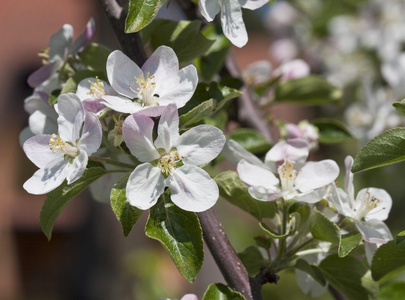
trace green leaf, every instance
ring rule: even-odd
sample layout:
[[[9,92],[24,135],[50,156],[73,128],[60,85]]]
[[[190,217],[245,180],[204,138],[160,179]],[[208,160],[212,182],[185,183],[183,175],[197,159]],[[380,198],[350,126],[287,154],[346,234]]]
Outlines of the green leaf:
[[[399,102],[394,103],[393,105],[397,111],[403,115],[405,115],[405,99],[404,99]]]
[[[234,291],[227,286],[223,284],[219,283],[215,284],[211,284],[208,288],[204,295],[202,300],[246,300],[244,296],[238,292]]]
[[[57,218],[65,206],[78,194],[82,191],[93,182],[102,176],[108,173],[108,171],[101,167],[92,167],[85,170],[81,178],[74,182],[68,185],[66,180],[57,188],[49,193],[48,194],[40,214],[40,222],[41,228],[44,233],[49,240],[51,239],[52,231],[54,223]]]
[[[268,261],[263,257],[261,253],[257,248],[253,246],[250,246],[247,248],[242,252],[238,253],[238,256],[242,262],[248,272],[251,276],[258,274],[260,271],[260,267],[268,264]]]
[[[377,281],[385,276],[390,273],[396,271],[405,267],[405,242],[398,243],[395,241],[390,241],[385,244],[380,246],[373,257],[371,268],[372,278]]]
[[[53,105],[56,103],[58,98],[61,93],[61,89],[57,89],[57,90],[52,91],[49,97],[48,103],[52,106]]]
[[[95,43],[92,43],[88,45],[78,54],[81,60],[81,62],[85,67],[87,69],[93,71],[104,73],[106,72],[106,62],[109,55],[111,51],[105,47]]]
[[[247,212],[260,221],[264,218],[270,218],[274,217],[275,213],[275,207],[273,202],[265,202],[257,200],[252,198],[248,192],[248,188],[239,178],[236,172],[231,171],[227,171],[217,175],[214,179],[218,185],[220,194],[221,198],[222,197],[232,204],[238,207]]]
[[[326,285],[326,281],[322,273],[318,267],[314,265],[310,265],[306,260],[302,259],[298,259],[294,267],[297,269],[302,271],[308,274],[321,285],[324,286]]]
[[[358,172],[392,164],[405,160],[405,128],[395,128],[386,131],[368,142],[359,152],[355,158],[353,163],[352,172]]]
[[[279,84],[276,89],[275,94],[275,102],[290,102],[298,104],[314,105],[329,104],[335,104],[341,101],[342,91],[328,82],[324,79],[318,76],[311,75],[306,77],[290,80]]]
[[[330,220],[322,213],[315,209],[311,212],[310,221],[310,228],[312,234],[314,238],[318,240],[330,242],[335,245],[339,245],[340,241],[340,228],[334,223]]]
[[[343,257],[347,255],[356,247],[357,247],[362,240],[362,235],[357,231],[353,232],[350,232],[346,234],[341,236],[341,238],[338,251],[339,257]]]
[[[210,82],[208,91],[210,96],[214,99],[216,100],[216,106],[215,110],[217,111],[223,107],[228,101],[234,99],[238,97],[243,94],[239,90],[225,86],[217,82]]]
[[[234,140],[250,152],[254,154],[267,152],[271,147],[270,143],[268,141],[265,137],[255,130],[247,128],[240,128],[235,130],[230,134],[228,135],[228,139]]]
[[[405,231],[401,231],[401,232],[397,234],[396,241],[397,245],[398,244],[405,240]]]
[[[67,80],[66,83],[62,89],[61,94],[70,93],[76,93],[78,84],[80,83],[80,81],[86,78],[93,77],[97,77],[100,79],[106,80],[106,76],[104,73],[93,71],[88,70],[85,70],[78,72]]]
[[[129,0],[128,13],[125,22],[125,33],[131,33],[136,32],[140,30],[152,22],[155,17],[160,9],[166,2],[166,0]]]
[[[388,284],[383,286],[380,291],[378,299],[381,300],[398,300],[405,299],[405,282],[392,282]]]
[[[150,210],[150,214],[145,228],[145,232],[148,237],[158,240],[168,252],[182,276],[190,282],[194,281],[202,265],[204,256],[202,234],[202,230],[200,226],[199,221],[195,213],[182,210],[169,201],[169,198],[165,192],[160,198],[158,202]]]
[[[353,138],[351,134],[347,128],[340,122],[336,120],[332,119],[317,119],[311,123],[318,128],[319,132],[319,142],[322,143],[332,144],[333,143],[341,143],[349,140]]]
[[[130,172],[120,177],[113,187],[111,191],[110,197],[112,209],[120,223],[121,223],[124,235],[127,236],[142,214],[144,210],[141,210],[129,204],[126,197],[126,186]]]
[[[191,21],[177,21],[161,19],[157,19],[142,31],[142,39],[145,44],[149,42],[152,48],[155,49],[162,45],[170,46],[175,52],[179,60],[180,65],[189,62],[205,53],[211,46],[214,42],[213,40],[209,40],[200,33],[201,22],[197,20]]]
[[[360,261],[353,257],[348,256],[340,258],[336,255],[330,255],[320,263],[319,267],[325,277],[329,283],[351,300],[365,300],[370,299],[371,293],[363,285],[363,278],[367,273],[367,269]]]
[[[208,100],[203,102],[186,113],[180,116],[179,119],[179,126],[180,128],[185,127],[189,125],[194,124],[200,121],[206,117],[211,116],[213,113],[215,106],[215,100],[211,99]]]
[[[207,39],[215,41],[208,50],[203,56],[196,58],[194,64],[197,68],[201,76],[204,81],[210,81],[214,75],[218,73],[222,68],[229,50],[231,44],[229,40],[223,35],[217,33],[215,25],[211,24],[202,29],[202,33]]]

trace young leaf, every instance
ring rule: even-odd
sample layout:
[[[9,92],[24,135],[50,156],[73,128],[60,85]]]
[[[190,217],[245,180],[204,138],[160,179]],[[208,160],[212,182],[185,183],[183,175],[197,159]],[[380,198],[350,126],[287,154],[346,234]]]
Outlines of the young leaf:
[[[246,128],[240,128],[235,130],[230,134],[228,135],[228,139],[234,140],[250,152],[254,154],[267,152],[271,147],[271,146],[267,139],[257,131],[252,129]]]
[[[165,4],[166,0],[129,0],[128,13],[125,22],[125,33],[131,33],[136,32],[140,30],[152,22],[155,17],[162,6]]]
[[[334,223],[330,220],[322,213],[315,209],[314,209],[310,217],[310,224],[311,232],[314,238],[319,240],[324,241],[330,242],[335,245],[339,245],[340,241],[340,228]]]
[[[260,271],[260,267],[266,265],[267,265],[268,261],[263,257],[261,253],[257,248],[253,246],[250,246],[247,248],[242,252],[238,253],[238,256],[242,262],[248,272],[251,276],[258,274]]]
[[[238,207],[247,212],[260,221],[264,218],[272,218],[275,214],[275,210],[274,203],[270,202],[263,202],[252,198],[248,192],[248,188],[239,178],[236,172],[230,171],[225,171],[225,172],[218,174],[214,179],[218,185],[221,197],[222,197],[232,204]]]
[[[216,283],[218,284],[211,284],[208,288],[204,295],[202,300],[246,300],[244,296],[238,292],[234,291],[227,286],[220,283]]]
[[[78,84],[80,83],[80,81],[86,78],[93,77],[97,77],[100,79],[106,80],[106,76],[104,72],[99,72],[87,70],[83,70],[83,71],[78,72],[67,80],[66,83],[62,89],[61,94],[70,93],[76,93]]]
[[[186,113],[180,116],[179,119],[179,127],[185,127],[189,125],[194,124],[200,121],[206,117],[211,116],[215,107],[215,102],[212,98],[208,100],[203,102]]]
[[[341,236],[341,240],[340,242],[338,251],[339,257],[343,257],[347,255],[356,247],[357,247],[362,240],[362,235],[357,231],[353,232],[350,232],[346,234]]]
[[[353,163],[352,172],[358,172],[392,164],[405,160],[405,128],[395,128],[386,131],[368,142],[359,152],[355,158]]]
[[[126,186],[130,172],[128,173],[119,178],[111,191],[110,197],[112,209],[122,226],[123,232],[125,236],[128,236],[132,228],[138,220],[144,211],[130,205],[127,200],[126,195]]]
[[[277,86],[275,93],[275,102],[290,102],[298,104],[314,105],[329,104],[335,104],[341,101],[342,91],[338,88],[329,83],[324,78],[312,75],[306,77],[290,80],[282,83]]]
[[[200,226],[199,221],[195,213],[182,210],[169,201],[169,196],[165,193],[160,198],[158,202],[150,210],[150,214],[145,228],[145,232],[148,237],[158,240],[162,244],[173,260],[179,271],[185,279],[192,283],[195,279],[202,265],[204,256],[202,234],[202,230]]]
[[[318,267],[314,265],[310,265],[306,260],[302,259],[298,259],[294,267],[297,269],[302,271],[308,274],[321,285],[324,286],[326,285],[326,281],[322,273]]]
[[[322,143],[332,144],[333,143],[341,143],[349,140],[353,138],[351,134],[347,128],[343,124],[336,120],[332,119],[317,119],[311,123],[319,129],[319,142]]]
[[[80,58],[81,62],[88,70],[100,72],[105,74],[106,68],[106,62],[109,55],[111,51],[105,47],[95,43],[92,43],[88,45],[78,54]]]
[[[399,102],[394,103],[393,105],[397,111],[403,115],[405,115],[405,99],[404,99]]]
[[[208,91],[211,97],[216,100],[216,106],[215,110],[217,111],[223,107],[228,101],[234,99],[238,97],[243,94],[239,91],[239,90],[225,86],[217,82],[210,82]]]
[[[82,191],[89,185],[96,180],[102,176],[108,173],[108,171],[101,167],[92,167],[86,169],[81,178],[74,182],[68,185],[66,180],[56,189],[48,193],[47,197],[41,211],[40,216],[40,222],[41,228],[44,233],[49,240],[51,239],[52,231],[54,223],[57,218],[65,206],[78,194]]]

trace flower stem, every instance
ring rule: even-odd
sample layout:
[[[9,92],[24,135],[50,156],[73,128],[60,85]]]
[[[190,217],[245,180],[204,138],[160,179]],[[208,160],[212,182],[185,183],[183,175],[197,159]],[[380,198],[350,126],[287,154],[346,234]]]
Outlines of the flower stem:
[[[90,160],[107,164],[118,166],[131,169],[135,169],[137,167],[134,165],[128,164],[120,162],[107,158],[98,157],[90,156],[89,159]]]

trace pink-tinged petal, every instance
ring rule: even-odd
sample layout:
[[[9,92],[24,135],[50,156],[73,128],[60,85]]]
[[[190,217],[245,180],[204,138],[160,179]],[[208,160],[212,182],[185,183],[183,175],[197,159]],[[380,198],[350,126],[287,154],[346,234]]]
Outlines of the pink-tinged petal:
[[[223,30],[224,34],[235,46],[239,47],[243,47],[247,43],[248,39],[247,32],[242,17],[242,12],[238,2],[231,0],[224,0],[222,1],[220,17],[221,15],[221,26]]]
[[[200,0],[199,3],[199,8],[201,13],[208,22],[211,22],[219,12],[221,8],[219,4],[219,1],[215,0]]]
[[[201,168],[191,165],[184,165],[173,171],[173,175],[170,175],[166,180],[166,184],[170,189],[172,202],[182,209],[187,211],[200,212],[207,210],[215,204],[219,196],[219,190],[215,181]]]
[[[180,300],[198,300],[198,297],[196,295],[192,294],[187,294],[183,296]]]
[[[41,67],[35,71],[28,77],[27,81],[30,87],[35,88],[37,87],[51,77],[51,76],[55,71],[55,67],[57,66],[58,62],[51,62]]]
[[[192,64],[183,68],[176,73],[169,76],[166,73],[166,78],[159,80],[161,81],[156,80],[156,87],[154,91],[155,94],[159,95],[158,101],[159,105],[167,105],[171,103],[175,103],[178,109],[182,107],[190,100],[194,93],[198,83],[198,77],[196,68]]]
[[[283,195],[282,194],[277,188],[273,187],[272,189],[268,189],[261,186],[253,186],[248,188],[249,193],[254,199],[262,201],[273,201],[281,197]]]
[[[259,8],[268,3],[270,1],[266,0],[240,0],[238,1],[240,5],[240,6],[246,9],[254,10]]]
[[[29,193],[37,195],[45,194],[55,189],[62,184],[66,177],[68,168],[69,161],[57,158],[48,163],[48,164],[45,168],[41,168],[30,178],[24,183],[23,188]]]
[[[241,180],[245,183],[250,186],[261,186],[268,189],[273,189],[279,185],[279,179],[269,170],[259,166],[250,163],[243,159],[237,164],[237,171]]]
[[[63,160],[64,154],[60,153],[55,153],[50,150],[49,142],[52,136],[48,134],[43,134],[45,135],[40,135],[29,138],[23,145],[23,149],[28,158],[39,168],[43,168],[47,165],[52,161],[56,159]]]
[[[103,101],[100,99],[86,99],[88,100],[83,100],[82,102],[84,109],[85,112],[97,113],[99,112],[106,107],[105,105],[101,103]]]
[[[88,156],[86,152],[85,151],[81,151],[79,155],[73,159],[73,161],[69,164],[66,176],[67,182],[69,184],[73,183],[81,177],[86,168],[88,160]]]
[[[87,24],[84,30],[81,34],[74,42],[70,50],[71,54],[75,54],[80,51],[87,45],[90,43],[93,38],[95,34],[96,26],[95,22],[93,18],[91,18]]]
[[[69,24],[65,24],[58,32],[51,36],[49,43],[49,57],[51,61],[55,58],[58,58],[62,60],[67,56],[70,46],[71,48],[73,37],[73,27]]]
[[[145,164],[138,165],[129,177],[126,188],[126,196],[128,201],[131,205],[143,210],[149,209],[151,207],[156,203],[159,197],[164,191],[165,185],[164,178],[159,168],[153,166],[149,163],[143,163]]]
[[[283,63],[281,66],[274,70],[273,76],[282,76],[282,80],[285,81],[304,77],[309,75],[310,73],[310,68],[308,64],[304,61],[300,59],[296,59]]]
[[[248,162],[254,165],[265,167],[264,163],[257,157],[248,151],[240,145],[240,144],[233,140],[227,140],[222,151],[222,155],[225,157],[228,162],[235,166],[237,165],[239,161],[243,159]]]
[[[171,77],[176,75],[179,70],[179,64],[177,56],[172,48],[165,46],[159,46],[148,59],[145,63],[141,68],[146,77],[148,72],[151,76],[155,76],[156,86],[165,81],[170,80]]]
[[[69,93],[60,95],[58,99],[58,108],[59,116],[57,121],[58,125],[59,133],[62,140],[72,142],[74,145],[80,136],[80,132],[84,121],[84,109],[81,101],[74,93]]]
[[[163,148],[168,154],[171,149],[177,143],[179,136],[179,120],[177,108],[174,104],[170,104],[172,105],[167,106],[160,118],[158,126],[158,134],[157,138],[154,143],[156,149]]]
[[[102,97],[103,101],[101,101],[101,104],[103,104],[108,107],[118,112],[132,114],[142,110],[142,106],[138,103],[131,100],[130,99],[118,96],[112,96],[106,95]]]
[[[182,134],[178,140],[177,148],[178,152],[182,158],[182,160],[185,164],[202,165],[211,161],[221,152],[226,141],[226,139],[221,130],[213,126],[207,125],[200,125],[195,127],[194,127]]]
[[[339,168],[335,161],[331,160],[325,160],[317,162],[308,162],[299,172],[296,178],[295,183],[296,188],[303,193],[309,192],[309,191],[323,187],[331,183],[336,179],[339,174]]]
[[[358,211],[362,206],[367,205],[375,205],[375,207],[370,210],[365,216],[365,220],[367,221],[371,219],[376,219],[382,221],[387,219],[392,206],[392,199],[390,195],[383,189],[375,188],[364,188],[358,192],[355,202],[355,210]]]
[[[356,220],[354,220],[356,226],[359,230],[363,237],[366,242],[378,244],[384,244],[393,239],[392,235],[389,229],[385,223],[379,220],[373,219],[374,220],[369,220],[365,222]]]
[[[101,144],[102,138],[102,129],[101,124],[97,116],[92,113],[86,113],[86,114],[79,145],[80,149],[85,151],[89,155],[90,155],[98,150]]]
[[[135,77],[140,78],[143,76],[142,70],[128,57],[125,54],[118,50],[114,50],[108,57],[106,67],[108,79],[111,85],[118,93],[131,99],[137,98],[138,94],[136,91],[138,85]]]
[[[307,158],[309,153],[309,149],[308,144],[304,139],[289,139],[285,141],[281,141],[274,145],[267,153],[265,157],[265,164],[270,167],[272,171],[276,172],[277,168],[286,160],[295,162],[295,169],[299,169],[305,162]]]
[[[140,114],[151,117],[156,117],[161,116],[164,111],[166,108],[166,106],[150,106],[152,107],[147,107],[142,109],[141,111],[137,112],[137,114]]]
[[[318,202],[324,198],[327,193],[326,189],[319,189],[311,191],[304,193],[298,194],[291,198],[297,201],[310,203],[314,203]]]
[[[154,146],[152,137],[154,124],[153,120],[147,116],[140,114],[135,114],[127,117],[123,124],[122,131],[125,142],[131,153],[136,157],[142,162],[152,161],[159,158],[160,156],[158,152]]]

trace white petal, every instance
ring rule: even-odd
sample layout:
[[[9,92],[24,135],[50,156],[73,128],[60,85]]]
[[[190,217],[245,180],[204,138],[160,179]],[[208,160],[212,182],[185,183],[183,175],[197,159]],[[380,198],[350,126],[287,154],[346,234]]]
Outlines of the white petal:
[[[165,187],[164,178],[159,168],[155,167],[148,163],[144,163],[136,167],[129,177],[126,188],[126,194],[128,202],[133,206],[143,210],[149,209],[151,207],[156,203],[159,197],[163,192]]]
[[[364,240],[371,243],[384,244],[389,241],[393,239],[392,235],[389,229],[385,223],[379,220],[373,219],[374,220],[369,220],[365,222],[354,220],[357,227],[362,235]]]
[[[250,186],[260,186],[264,187],[268,189],[273,189],[279,185],[279,181],[277,177],[269,170],[259,166],[254,165],[242,159],[237,166],[237,171],[241,180]]]
[[[159,46],[148,59],[142,67],[142,70],[145,75],[149,72],[150,76],[155,76],[156,87],[157,86],[165,81],[169,80],[173,76],[177,76],[177,72],[179,71],[179,64],[177,56],[173,49],[167,46]]]
[[[62,184],[66,177],[67,173],[68,161],[61,159],[57,158],[52,161],[44,168],[39,169],[34,175],[25,182],[23,186],[25,190],[29,193],[37,195],[45,194],[55,189]]]
[[[274,187],[271,189],[267,189],[261,186],[253,186],[248,188],[249,193],[254,199],[262,201],[272,201],[277,199],[281,197],[283,195],[282,194],[279,190]]]
[[[125,142],[131,153],[136,157],[142,162],[152,161],[159,158],[160,156],[153,144],[152,136],[154,124],[153,120],[147,116],[140,114],[134,114],[127,117],[123,124],[122,131]]]
[[[131,99],[137,98],[139,96],[135,91],[138,85],[136,81],[135,77],[141,78],[143,74],[142,71],[132,60],[119,50],[114,50],[108,57],[106,66],[108,79],[111,85],[118,93]]]
[[[186,211],[201,212],[210,208],[217,202],[219,195],[219,190],[216,183],[205,171],[198,167],[191,165],[184,165],[172,172],[174,174],[166,179],[166,185],[170,188],[171,194],[171,199],[177,206]]]
[[[84,121],[84,111],[82,103],[80,99],[73,93],[69,93],[60,95],[58,99],[58,108],[59,116],[57,120],[58,124],[59,133],[62,140],[72,142],[74,145],[80,136],[80,132]]]
[[[165,150],[168,154],[172,147],[176,145],[179,137],[179,121],[178,112],[176,107],[173,103],[172,105],[167,106],[165,110],[162,114],[159,121],[158,128],[158,136],[154,143],[154,144],[157,149],[161,148]]]
[[[351,171],[352,166],[354,161],[352,157],[351,156],[347,156],[344,161],[346,170],[345,181],[345,189],[348,194],[351,198],[352,199],[354,199],[354,193],[353,178],[353,174]]]
[[[377,199],[378,202],[375,208],[371,209],[369,213],[365,216],[365,220],[376,219],[383,221],[387,219],[392,206],[392,199],[390,195],[383,189],[375,188],[364,188],[358,192],[355,203],[355,209],[358,210],[360,206],[365,205],[362,203],[364,199],[373,197]]]
[[[265,164],[270,167],[273,172],[277,172],[277,169],[279,165],[283,164],[285,160],[292,161],[296,163],[294,167],[296,169],[300,169],[305,162],[309,154],[309,150],[308,143],[303,139],[289,139],[285,141],[281,141],[275,144],[267,153],[265,157]]]
[[[318,189],[316,190],[310,191],[306,193],[297,194],[291,198],[297,201],[310,203],[314,203],[318,202],[323,199],[327,192],[325,189]]]
[[[339,173],[339,168],[335,161],[331,160],[324,160],[319,162],[308,162],[299,172],[295,181],[295,187],[299,190],[304,193],[315,189],[323,187],[333,182],[337,177]]]
[[[83,31],[80,35],[74,42],[70,50],[73,54],[77,53],[77,52],[82,50],[85,46],[89,44],[95,34],[95,19],[91,18]]]
[[[199,3],[200,12],[208,22],[211,22],[219,12],[221,8],[218,0],[200,0]]]
[[[223,0],[221,7],[221,24],[224,34],[235,46],[240,47],[244,46],[248,40],[247,32],[242,17],[242,12],[238,2],[231,0]]]
[[[52,152],[49,146],[49,142],[52,136],[48,134],[40,135],[29,138],[23,145],[23,149],[28,158],[39,168],[43,168],[51,161],[57,158],[62,161],[64,154],[60,153],[56,153]]]
[[[131,100],[130,99],[118,96],[112,96],[106,95],[101,97],[104,101],[100,103],[118,112],[132,114],[142,110],[142,106],[138,103]]]
[[[235,166],[237,165],[239,161],[243,159],[248,162],[252,164],[266,168],[266,167],[262,161],[257,157],[248,151],[240,145],[240,144],[233,140],[227,140],[222,151],[222,155],[225,157],[228,162]]]
[[[69,24],[65,24],[58,32],[51,36],[49,43],[49,56],[50,60],[52,60],[56,57],[57,57],[63,60],[68,53],[68,48],[72,45],[73,35],[73,29],[71,25]]]
[[[85,121],[83,126],[82,135],[80,139],[80,149],[86,151],[87,155],[90,155],[98,150],[101,144],[102,138],[102,129],[101,124],[99,120],[95,114],[91,113],[86,113]]]
[[[88,160],[88,157],[85,151],[81,151],[79,155],[73,159],[73,161],[69,164],[67,173],[66,177],[68,185],[69,184],[73,183],[81,177],[86,168]]]
[[[201,125],[194,127],[189,130],[181,135],[178,141],[177,149],[180,155],[185,157],[182,159],[184,163],[187,163],[195,165],[202,165],[209,162],[215,158],[221,152],[226,140],[226,139],[221,130],[213,126],[207,125]]]
[[[241,7],[248,9],[253,10],[257,9],[261,7],[270,1],[266,0],[239,0]]]

